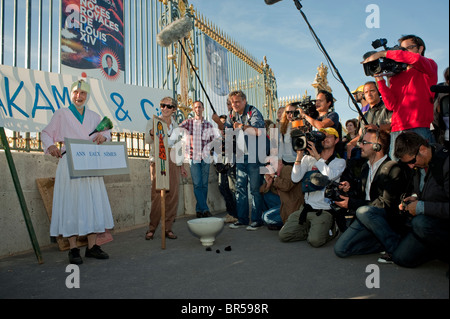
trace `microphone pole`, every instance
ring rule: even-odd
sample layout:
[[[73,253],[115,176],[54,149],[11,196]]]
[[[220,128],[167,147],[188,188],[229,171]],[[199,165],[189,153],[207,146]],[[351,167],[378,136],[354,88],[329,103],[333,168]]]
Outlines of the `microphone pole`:
[[[345,83],[338,70],[331,59],[312,27],[309,22],[306,16],[301,9],[302,9],[302,5],[301,5],[299,0],[294,0],[294,2],[297,8],[300,12],[308,26],[314,38],[319,45],[326,58],[330,63],[342,84],[350,97],[358,112],[365,125],[369,125],[369,124],[363,114],[351,92]]]
[[[197,79],[199,82],[203,91],[207,98],[211,108],[213,112],[213,114],[217,114],[209,97],[204,87],[202,82],[194,68],[194,66],[182,43],[181,40],[178,40],[178,42],[188,60],[195,75],[196,75]]]

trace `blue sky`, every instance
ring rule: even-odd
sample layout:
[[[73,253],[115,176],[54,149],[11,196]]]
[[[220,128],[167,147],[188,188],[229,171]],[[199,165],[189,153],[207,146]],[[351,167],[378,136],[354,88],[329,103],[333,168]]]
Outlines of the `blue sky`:
[[[373,50],[371,42],[379,38],[387,38],[389,47],[397,44],[397,39],[406,34],[415,34],[423,39],[426,45],[426,56],[435,60],[438,65],[439,82],[443,82],[443,72],[449,65],[449,2],[445,0],[368,0],[302,0],[302,10],[351,91],[360,85],[374,78],[365,76],[361,62],[364,53]],[[335,105],[342,122],[358,115],[343,86],[331,75],[331,67],[327,64],[324,56],[314,41],[305,21],[292,0],[285,0],[272,5],[266,5],[264,0],[189,0],[196,10],[202,14],[243,47],[253,56],[261,62],[266,55],[268,63],[274,72],[277,79],[279,97],[303,95],[307,89],[309,94],[313,94],[314,89],[311,85],[317,72],[317,68],[322,62],[329,67],[328,80],[337,101]],[[372,12],[366,12],[366,7],[373,4],[379,7],[379,28],[368,28],[365,21]]]

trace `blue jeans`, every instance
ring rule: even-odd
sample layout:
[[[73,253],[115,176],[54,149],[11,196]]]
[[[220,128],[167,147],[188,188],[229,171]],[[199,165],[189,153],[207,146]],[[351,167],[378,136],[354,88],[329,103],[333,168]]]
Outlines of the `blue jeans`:
[[[280,213],[280,206],[276,206],[264,212],[263,211],[262,218],[263,220],[265,225],[272,226],[277,226],[282,227],[283,225],[282,219]]]
[[[416,267],[428,261],[438,258],[449,263],[450,240],[449,231],[449,220],[440,219],[423,215],[416,215],[411,221],[412,231],[403,239],[394,252],[392,258],[394,262],[398,265],[406,267]]]
[[[337,256],[344,257],[355,255],[369,254],[383,251],[387,251],[389,253],[393,253],[400,241],[400,235],[393,231],[386,219],[386,213],[384,209],[371,206],[362,206],[357,209],[356,213],[356,217],[353,222],[338,239],[335,245],[334,250]]]
[[[196,212],[204,212],[209,211],[207,204],[208,184],[210,164],[207,163],[202,160],[201,162],[192,160],[190,160],[190,168],[191,176],[193,184],[194,194],[197,202],[196,205]]]
[[[403,132],[414,132],[421,136],[425,139],[430,143],[434,143],[435,141],[434,137],[430,129],[428,128],[412,128],[414,129],[402,130],[404,131],[390,132],[391,138],[389,153],[389,157],[393,160],[397,161],[398,160],[394,155],[395,145],[395,141],[398,136]]]
[[[252,196],[251,211],[251,221],[263,224],[262,223],[262,218],[263,198],[259,191],[262,181],[262,176],[260,173],[260,163],[248,163],[248,158],[245,154],[244,163],[236,163],[236,198],[238,221],[245,225],[249,224],[249,207],[248,184],[250,184],[250,192]]]
[[[263,210],[265,211],[273,208],[276,207],[280,208],[281,203],[280,196],[270,191],[266,192],[268,193],[263,194],[263,199],[264,203]]]

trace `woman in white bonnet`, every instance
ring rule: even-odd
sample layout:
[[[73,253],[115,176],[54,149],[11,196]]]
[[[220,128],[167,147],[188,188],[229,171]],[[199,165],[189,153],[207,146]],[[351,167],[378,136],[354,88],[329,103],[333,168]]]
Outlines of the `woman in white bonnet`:
[[[106,259],[110,257],[96,243],[97,233],[103,233],[107,229],[113,229],[114,223],[108,197],[104,183],[103,177],[84,177],[70,178],[69,171],[64,145],[60,151],[54,144],[58,142],[64,142],[65,137],[69,138],[90,140],[98,144],[111,140],[111,134],[109,130],[96,133],[91,136],[88,135],[96,129],[101,120],[100,115],[90,110],[85,106],[90,94],[90,86],[83,78],[72,84],[70,93],[71,105],[67,108],[62,108],[56,111],[47,127],[43,130],[41,136],[45,154],[49,154],[60,159],[57,167],[54,190],[50,235],[56,237],[60,235],[67,238],[70,244],[69,263],[79,264],[83,262],[80,254],[80,250],[77,246],[77,236],[83,236],[87,235],[88,245],[84,256],[100,259]]]

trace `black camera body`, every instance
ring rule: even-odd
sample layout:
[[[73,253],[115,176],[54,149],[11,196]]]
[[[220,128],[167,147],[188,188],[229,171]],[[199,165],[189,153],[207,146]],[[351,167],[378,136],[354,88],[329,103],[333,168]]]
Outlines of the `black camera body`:
[[[291,105],[301,108],[305,113],[307,115],[313,118],[313,119],[317,119],[319,117],[319,113],[316,109],[316,100],[311,100],[310,96],[306,97],[301,101],[291,103]],[[300,110],[296,110],[294,114],[294,119],[300,119]]]
[[[333,202],[338,202],[343,200],[344,199],[340,198],[340,195],[344,195],[347,196],[347,194],[340,190],[339,187],[340,184],[339,183],[334,181],[330,181],[330,183],[326,186],[324,195],[325,197]]]
[[[308,145],[308,141],[312,141],[314,144],[316,149],[319,154],[323,151],[322,141],[326,138],[326,134],[322,132],[318,131],[305,132],[301,129],[293,129],[291,132],[292,146],[295,152],[301,150],[305,150],[305,154],[309,154],[309,151],[307,149]]]
[[[377,60],[363,64],[364,71],[366,76],[373,76],[377,75],[392,76],[402,72],[406,70],[408,64],[398,62],[391,59],[385,58],[379,58]],[[387,40],[382,38],[383,39],[378,39],[372,42],[373,49],[376,49],[383,46],[385,50],[403,50],[405,49],[397,45],[391,48],[387,48]],[[378,51],[370,51],[363,55],[364,60],[370,56],[376,53]]]
[[[342,210],[340,207],[335,204],[335,202],[339,202],[344,200],[340,197],[340,195],[345,196],[349,196],[349,194],[344,192],[343,191],[339,189],[339,183],[334,181],[330,181],[328,185],[326,187],[324,193],[324,197],[330,200],[331,202],[330,207],[334,210],[332,211],[338,212]]]

